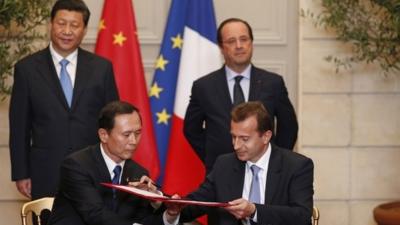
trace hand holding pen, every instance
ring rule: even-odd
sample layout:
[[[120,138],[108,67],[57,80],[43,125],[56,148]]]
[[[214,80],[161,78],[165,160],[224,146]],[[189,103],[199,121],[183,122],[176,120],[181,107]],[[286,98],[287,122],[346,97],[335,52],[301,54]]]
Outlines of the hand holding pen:
[[[128,180],[128,185],[132,186],[139,189],[144,190],[155,193],[160,194],[160,191],[158,190],[159,186],[152,181],[148,176],[144,175],[139,179]]]

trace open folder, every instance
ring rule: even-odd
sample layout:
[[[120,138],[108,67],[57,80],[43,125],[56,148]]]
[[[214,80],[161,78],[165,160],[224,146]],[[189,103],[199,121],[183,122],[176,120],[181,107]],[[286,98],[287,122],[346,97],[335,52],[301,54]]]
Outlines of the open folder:
[[[142,198],[154,201],[160,201],[164,202],[177,203],[191,205],[209,206],[214,207],[224,207],[229,206],[229,203],[217,202],[211,202],[197,201],[185,199],[175,199],[165,196],[154,193],[136,188],[131,186],[124,185],[120,185],[109,183],[101,183],[102,185],[122,191],[135,195]]]

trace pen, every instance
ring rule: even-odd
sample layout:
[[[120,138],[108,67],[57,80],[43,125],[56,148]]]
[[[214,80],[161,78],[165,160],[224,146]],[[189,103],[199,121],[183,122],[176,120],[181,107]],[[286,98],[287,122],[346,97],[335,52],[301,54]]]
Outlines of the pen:
[[[131,181],[128,177],[126,180],[127,180],[127,183],[132,182],[139,182],[140,180],[140,178],[135,178],[132,180]],[[161,189],[161,186],[153,182],[150,183],[159,189]],[[148,184],[148,181],[143,182],[146,184]]]

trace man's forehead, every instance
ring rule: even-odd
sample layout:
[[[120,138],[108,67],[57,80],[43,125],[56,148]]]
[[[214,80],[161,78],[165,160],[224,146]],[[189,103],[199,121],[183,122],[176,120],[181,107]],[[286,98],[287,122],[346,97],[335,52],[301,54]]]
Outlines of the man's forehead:
[[[231,123],[231,131],[234,130],[240,130],[249,131],[256,130],[257,126],[257,121],[255,117],[256,116],[251,116],[242,121],[236,122],[232,120]]]

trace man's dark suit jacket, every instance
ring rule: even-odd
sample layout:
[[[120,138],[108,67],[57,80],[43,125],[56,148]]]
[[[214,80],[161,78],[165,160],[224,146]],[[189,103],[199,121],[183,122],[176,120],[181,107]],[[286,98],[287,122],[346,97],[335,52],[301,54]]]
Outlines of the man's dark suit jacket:
[[[59,167],[63,158],[74,150],[79,149],[98,142],[97,127],[97,119],[100,109],[108,102],[119,99],[116,87],[111,63],[107,60],[81,49],[78,50],[76,75],[73,93],[72,108],[68,107],[50,52],[49,47],[23,59],[16,64],[14,75],[14,84],[12,92],[9,117],[10,121],[10,150],[12,170],[12,180],[31,178],[32,184],[32,195],[33,199],[45,196],[54,196],[59,176]]]
[[[222,154],[233,152],[232,139],[230,133],[230,126],[231,118],[230,113],[233,107],[226,78],[225,67],[222,68],[197,80],[193,84],[190,101],[186,113],[184,123],[184,133],[187,139],[205,165],[208,173],[210,171],[217,157]],[[271,116],[271,120],[276,119],[276,132],[272,142],[281,147],[292,150],[297,138],[298,125],[294,109],[288,97],[287,89],[281,76],[252,66],[251,71],[250,82],[249,101],[261,101]]]
[[[307,225],[311,223],[312,210],[313,204],[313,164],[312,160],[302,155],[272,145],[272,149],[268,169],[265,194],[265,205],[256,204],[258,224],[267,225]],[[220,156],[217,160],[211,172],[199,189],[189,195],[188,198],[203,201],[209,201],[228,202],[242,197],[242,193],[244,184],[245,166],[246,162],[238,160],[234,152]],[[189,221],[205,213],[209,213],[209,224],[228,225],[236,225],[240,222],[232,215],[221,208],[206,208],[187,206],[181,213],[181,221]]]
[[[101,153],[99,145],[93,145],[70,155],[63,162],[61,166],[61,178],[58,192],[56,196],[51,215],[48,224],[53,225],[69,225],[100,224],[105,225],[110,224],[127,225],[131,225],[135,222],[145,224],[162,224],[162,215],[160,210],[153,215],[153,209],[148,201],[127,193],[117,191],[118,202],[116,211],[112,211],[112,189],[101,185],[102,182],[111,183],[111,177]],[[126,159],[120,183],[126,185],[128,180],[139,178],[143,175],[148,175],[147,171],[139,165],[131,160]]]

